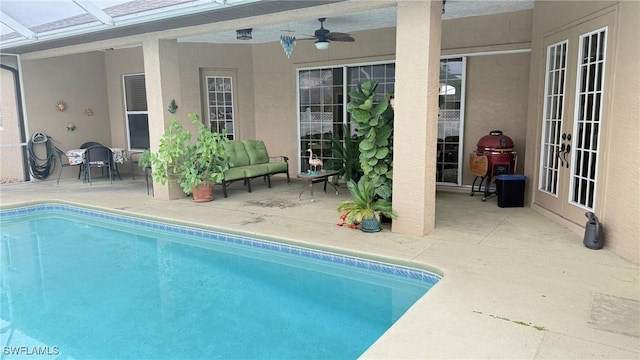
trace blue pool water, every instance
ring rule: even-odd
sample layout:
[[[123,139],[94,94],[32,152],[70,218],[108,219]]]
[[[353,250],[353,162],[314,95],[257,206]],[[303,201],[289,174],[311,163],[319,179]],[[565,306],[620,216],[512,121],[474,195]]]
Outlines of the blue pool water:
[[[58,204],[46,204],[0,211],[2,236],[0,309],[3,358],[28,357],[37,354],[44,358],[160,359],[353,359],[358,357],[441,277],[430,272],[256,239],[184,227]]]

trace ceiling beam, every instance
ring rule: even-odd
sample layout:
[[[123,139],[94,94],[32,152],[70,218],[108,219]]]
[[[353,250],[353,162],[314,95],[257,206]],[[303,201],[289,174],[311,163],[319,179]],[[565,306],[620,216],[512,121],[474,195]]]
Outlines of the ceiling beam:
[[[16,32],[28,39],[38,39],[37,34],[22,24],[5,13],[0,11],[0,22],[1,22],[12,29]]]
[[[98,20],[104,24],[109,25],[115,25],[115,20],[92,2],[88,0],[73,0],[73,2],[79,6],[88,13]]]

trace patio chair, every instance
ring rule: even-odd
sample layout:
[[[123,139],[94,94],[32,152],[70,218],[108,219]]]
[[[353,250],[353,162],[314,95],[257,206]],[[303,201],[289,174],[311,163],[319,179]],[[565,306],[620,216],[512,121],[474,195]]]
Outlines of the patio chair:
[[[85,155],[86,155],[85,170],[85,182],[88,178],[90,185],[92,184],[91,173],[91,169],[97,167],[103,170],[106,168],[108,171],[110,182],[113,183],[113,157],[112,152],[109,148],[102,146],[94,146],[87,149]]]
[[[66,155],[65,152],[60,149],[56,147],[55,146],[55,150],[58,158],[60,169],[57,181],[57,185],[60,185],[59,184],[63,170],[64,167],[72,166],[74,165],[69,164],[69,160]]]
[[[98,146],[104,146],[100,143],[96,142],[84,142],[80,147],[80,149],[87,149],[91,147]],[[80,177],[84,170],[84,165],[82,164],[80,164],[79,169],[78,179],[80,179]]]

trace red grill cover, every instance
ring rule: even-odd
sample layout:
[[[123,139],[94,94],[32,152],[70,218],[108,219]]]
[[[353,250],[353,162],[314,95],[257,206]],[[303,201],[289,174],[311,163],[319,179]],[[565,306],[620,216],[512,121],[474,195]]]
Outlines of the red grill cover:
[[[507,136],[503,135],[502,131],[498,130],[490,131],[490,134],[482,137],[477,144],[477,148],[478,152],[490,151],[495,150],[499,151],[502,150],[513,150],[514,144],[511,138]]]

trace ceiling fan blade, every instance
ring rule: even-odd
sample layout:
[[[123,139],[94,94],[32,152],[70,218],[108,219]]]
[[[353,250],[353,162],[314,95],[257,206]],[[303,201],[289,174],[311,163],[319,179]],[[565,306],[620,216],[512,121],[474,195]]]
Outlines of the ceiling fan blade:
[[[356,41],[355,40],[351,35],[346,33],[332,32],[327,35],[327,39],[331,41],[352,42]]]
[[[309,37],[311,38],[296,38],[297,42],[299,40],[318,40],[314,37]]]

